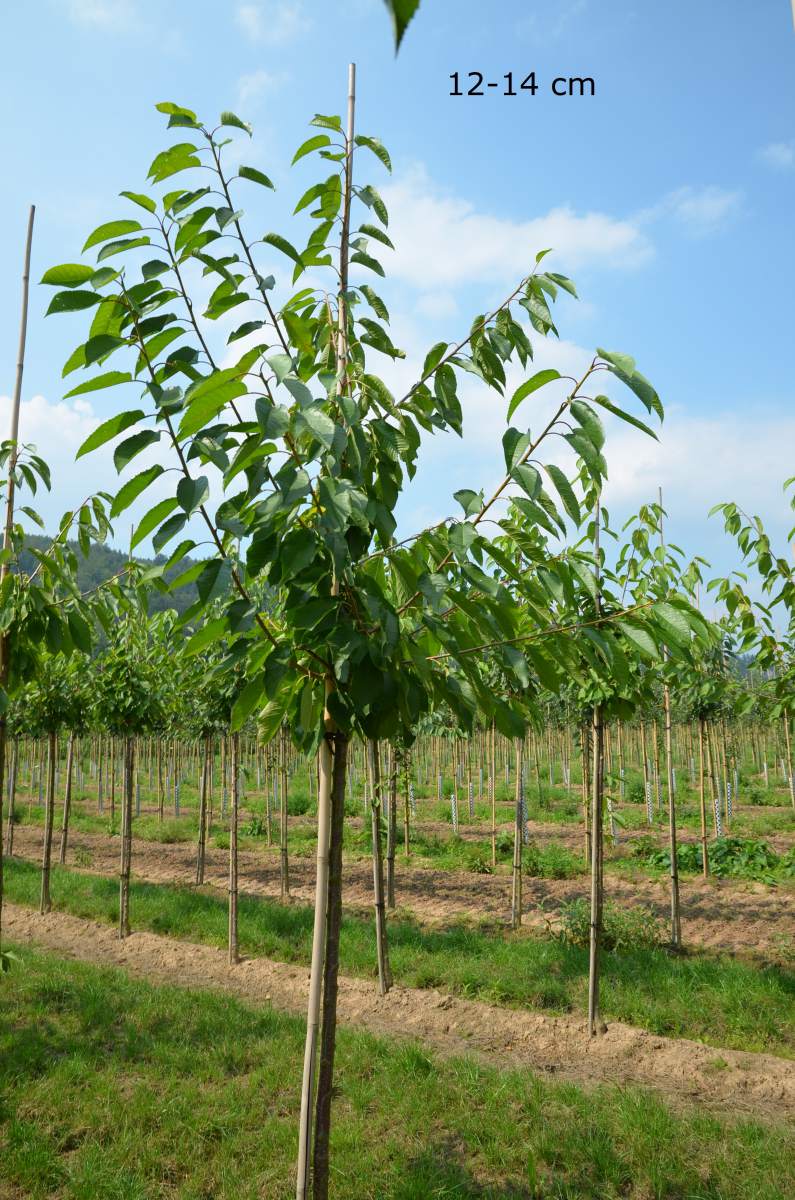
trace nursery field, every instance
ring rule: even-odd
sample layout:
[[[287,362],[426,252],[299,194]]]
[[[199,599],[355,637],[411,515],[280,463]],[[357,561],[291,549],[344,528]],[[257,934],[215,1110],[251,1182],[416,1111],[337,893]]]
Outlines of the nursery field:
[[[373,903],[371,796],[365,755],[352,754],[343,843],[344,882],[340,948],[340,1062],[337,1104],[345,1115],[333,1153],[356,1196],[599,1196],[650,1195],[787,1196],[795,1109],[795,815],[785,786],[742,762],[729,832],[709,839],[714,874],[699,869],[698,789],[678,762],[683,947],[670,950],[664,812],[656,807],[654,765],[648,807],[642,769],[631,762],[635,730],[623,730],[627,763],[610,804],[614,835],[606,844],[601,1005],[607,1031],[595,1040],[587,1035],[588,875],[580,770],[548,753],[522,782],[522,921],[511,921],[515,781],[503,767],[490,804],[487,769],[480,794],[479,741],[421,738],[394,825],[393,901],[386,924],[392,988],[379,994]],[[38,791],[45,750],[36,740],[18,743],[13,816],[6,829],[4,934],[19,959],[4,983],[3,1010],[16,1032],[3,1049],[5,1187],[9,1196],[290,1195],[291,1109],[298,1083],[294,1069],[312,949],[313,852],[317,836],[317,778],[313,762],[288,753],[286,804],[281,806],[279,758],[251,740],[242,747],[237,860],[237,964],[228,965],[229,820],[225,755],[214,754],[202,789],[196,746],[142,741],[137,760],[129,907],[133,934],[119,942],[119,794],[124,766],[115,743],[90,738],[72,747],[72,781],[63,864],[51,868],[51,911],[39,914],[45,810]],[[57,832],[64,833],[65,747],[56,768]],[[81,1095],[68,1117],[54,1099],[66,1086]],[[203,881],[196,884],[202,806],[206,812]],[[190,1130],[206,1149],[199,1157],[178,1150]],[[432,795],[421,769],[425,756],[440,768]],[[252,1163],[243,1189],[233,1166],[240,1154]],[[519,1142],[505,1136],[515,1121],[528,1131]],[[736,730],[730,744],[740,756],[746,731]],[[134,1136],[141,1125],[153,1129],[144,1146]],[[290,895],[281,893],[285,856]]]

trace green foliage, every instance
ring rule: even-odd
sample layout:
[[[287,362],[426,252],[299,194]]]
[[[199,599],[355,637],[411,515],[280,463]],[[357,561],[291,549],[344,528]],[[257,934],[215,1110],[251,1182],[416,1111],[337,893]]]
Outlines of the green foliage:
[[[603,908],[601,944],[606,951],[629,951],[656,947],[664,941],[663,928],[653,911],[642,905],[625,908],[607,901]],[[565,944],[587,948],[590,943],[590,902],[583,897],[561,906],[559,936]]]
[[[726,836],[712,841],[708,846],[709,872],[718,877],[740,878],[775,884],[778,879],[795,878],[795,852],[791,850],[780,856],[766,843],[758,839]],[[651,839],[638,839],[633,848],[635,854],[646,866],[667,871],[670,867],[670,851],[657,848]],[[677,850],[677,862],[681,871],[700,872],[703,867],[703,856],[701,843],[679,843]]]

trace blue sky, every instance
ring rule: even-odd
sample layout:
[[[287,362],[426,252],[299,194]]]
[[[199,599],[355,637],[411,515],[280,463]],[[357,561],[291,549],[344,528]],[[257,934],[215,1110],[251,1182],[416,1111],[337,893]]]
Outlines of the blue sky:
[[[780,486],[795,470],[795,387],[792,368],[795,181],[795,36],[789,0],[705,0],[656,4],[616,0],[510,0],[488,5],[467,0],[424,0],[396,60],[382,0],[168,0],[32,0],[4,8],[4,180],[0,196],[0,251],[5,285],[0,298],[0,419],[5,423],[15,359],[22,243],[28,203],[38,203],[33,278],[54,262],[75,261],[87,234],[100,222],[126,213],[118,192],[142,186],[151,158],[170,141],[154,103],[171,98],[209,117],[230,106],[255,124],[255,138],[242,159],[267,171],[279,185],[278,195],[245,196],[250,228],[289,231],[289,212],[313,173],[290,172],[287,165],[314,111],[342,111],[347,61],[359,64],[358,128],[381,137],[392,153],[395,175],[387,182],[374,158],[372,176],[389,199],[397,254],[386,256],[395,339],[415,362],[433,340],[456,340],[474,315],[509,292],[539,249],[555,246],[554,266],[575,278],[583,301],[559,306],[561,345],[540,348],[539,363],[576,368],[599,345],[631,352],[658,389],[668,412],[659,447],[628,431],[609,429],[610,503],[618,517],[664,489],[671,537],[726,570],[733,561],[717,522],[705,519],[710,504],[730,497],[762,515],[780,540],[793,520]],[[73,462],[75,448],[115,402],[104,394],[64,403],[60,367],[83,329],[80,318],[43,319],[48,289],[33,288],[21,438],[34,441],[54,466],[58,496],[41,506],[50,521],[94,486],[113,486],[110,455]],[[424,452],[418,481],[399,513],[404,533],[453,509],[448,496],[460,486],[486,486],[498,476],[505,405],[474,390],[467,394],[465,440],[438,439]],[[448,95],[451,71],[481,71],[489,79],[536,70],[538,95],[458,97]],[[594,76],[596,97],[554,98],[548,84],[557,75]],[[403,365],[394,374],[396,386],[411,375]]]

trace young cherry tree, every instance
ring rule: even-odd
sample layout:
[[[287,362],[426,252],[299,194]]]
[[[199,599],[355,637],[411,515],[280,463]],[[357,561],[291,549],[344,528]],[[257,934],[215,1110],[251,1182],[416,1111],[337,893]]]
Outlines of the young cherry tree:
[[[123,747],[123,782],[119,893],[119,937],[124,940],[130,933],[129,902],[131,865],[135,750],[137,737],[146,733],[157,723],[162,703],[160,691],[161,681],[146,624],[134,613],[120,613],[120,619],[109,646],[102,656],[96,674],[94,707],[97,721],[112,734],[121,738]]]
[[[20,556],[25,544],[25,530],[17,518],[21,514],[43,529],[41,518],[29,504],[13,505],[24,488],[34,496],[40,483],[50,488],[50,470],[33,447],[7,440],[0,447],[0,465],[9,471],[0,488],[5,494],[6,521],[3,548],[0,552],[0,828],[5,792],[6,749],[10,703],[20,698],[22,689],[36,679],[41,662],[46,661],[57,676],[62,668],[53,666],[56,655],[89,654],[93,643],[96,606],[90,597],[82,596],[77,583],[78,556],[67,544],[67,536],[76,528],[80,551],[87,555],[92,541],[103,541],[109,529],[102,494],[87,498],[77,511],[63,515],[57,537],[44,549],[33,548],[36,565],[30,573],[21,569]],[[48,806],[49,825],[45,837],[42,878],[42,907],[49,907],[49,875],[53,814]],[[0,836],[0,972],[8,962],[2,952],[3,840]],[[55,719],[46,694],[49,685],[42,680],[44,690],[38,696],[47,720]],[[11,849],[13,830],[11,810],[8,815],[7,844]],[[27,716],[17,716],[21,724]],[[58,691],[53,678],[49,682]]]
[[[200,649],[217,643],[246,680],[232,713],[233,730],[256,711],[262,740],[269,741],[287,721],[296,746],[319,759],[316,898],[295,1194],[324,1200],[328,1193],[330,1120],[335,1050],[342,884],[342,838],[348,745],[352,734],[371,741],[399,736],[434,705],[448,704],[462,728],[470,728],[477,710],[507,736],[520,737],[525,725],[520,703],[490,691],[479,665],[486,648],[517,691],[527,685],[528,665],[557,678],[576,629],[555,620],[554,590],[568,588],[572,570],[541,544],[529,579],[486,533],[493,522],[503,535],[499,502],[518,489],[532,517],[571,503],[571,483],[560,467],[545,467],[559,500],[546,494],[535,462],[543,440],[557,432],[598,469],[605,435],[582,389],[600,371],[628,384],[648,410],[662,412],[657,395],[627,356],[600,352],[579,381],[549,370],[534,373],[512,394],[507,419],[532,394],[552,384],[560,394],[536,436],[510,426],[503,441],[506,473],[491,495],[466,487],[455,493],[462,512],[411,538],[395,541],[394,505],[415,470],[423,432],[461,431],[460,375],[475,375],[484,391],[503,396],[511,363],[526,371],[532,355],[530,337],[556,335],[549,305],[570,280],[542,269],[543,253],[500,305],[475,319],[459,341],[432,346],[407,392],[396,397],[372,367],[373,356],[402,357],[388,333],[389,310],[366,278],[385,274],[372,249],[389,244],[388,213],[377,188],[359,181],[354,164],[366,152],[389,169],[389,154],[376,138],[355,133],[355,73],[351,67],[346,120],[319,114],[293,161],[319,159],[329,173],[306,188],[298,202],[295,241],[273,232],[250,240],[238,195],[248,188],[250,202],[273,186],[259,167],[227,165],[226,133],[249,129],[233,112],[209,128],[189,109],[169,102],[158,105],[180,140],[157,155],[149,169],[150,190],[122,193],[139,214],[106,222],[90,235],[84,249],[98,249],[98,265],[65,264],[46,273],[45,282],[62,286],[49,307],[54,312],[91,312],[91,326],[64,369],[91,373],[70,395],[105,389],[131,397],[85,441],[81,455],[124,434],[113,455],[120,472],[142,456],[111,502],[113,517],[156,486],[160,495],[133,532],[134,546],[150,536],[157,550],[171,547],[167,567],[203,545],[211,555],[192,569],[200,598],[187,623],[216,607],[201,631]],[[297,290],[278,299],[271,264],[279,254],[289,261]],[[624,415],[603,395],[595,403]],[[225,346],[218,335],[235,318]],[[267,603],[256,591],[266,581]]]
[[[42,854],[40,910],[42,914],[49,912],[52,908],[50,889],[52,848],[55,814],[55,794],[58,753],[58,734],[64,729],[71,729],[82,719],[81,707],[86,697],[78,683],[75,660],[67,660],[63,654],[45,655],[39,663],[34,681],[24,689],[19,701],[24,705],[27,728],[36,736],[45,736],[47,744],[47,767],[45,797],[45,817]],[[85,663],[79,663],[79,668],[85,669]]]

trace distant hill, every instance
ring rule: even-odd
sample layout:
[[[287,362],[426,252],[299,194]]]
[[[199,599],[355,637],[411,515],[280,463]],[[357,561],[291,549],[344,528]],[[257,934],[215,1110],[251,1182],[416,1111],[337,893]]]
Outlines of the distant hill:
[[[84,557],[76,541],[70,541],[66,544],[75,552],[78,562],[78,584],[82,592],[92,590],[122,570],[129,560],[126,553],[101,544],[92,544],[88,557]],[[189,584],[165,595],[155,591],[150,594],[149,609],[151,613],[171,609],[181,614],[196,601],[197,595],[195,584]],[[28,545],[44,551],[51,545],[52,539],[44,535],[29,535],[26,540]],[[22,571],[29,572],[36,568],[37,558],[26,548],[19,557]],[[135,562],[147,566],[164,564],[168,559],[162,555],[152,558],[134,555]],[[186,570],[193,560],[186,558],[167,572],[165,578],[169,580]]]

